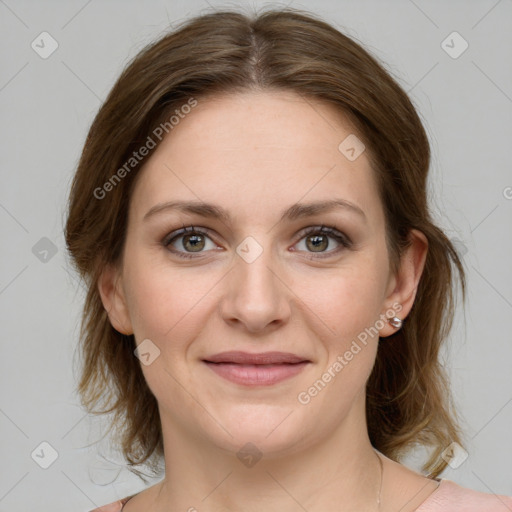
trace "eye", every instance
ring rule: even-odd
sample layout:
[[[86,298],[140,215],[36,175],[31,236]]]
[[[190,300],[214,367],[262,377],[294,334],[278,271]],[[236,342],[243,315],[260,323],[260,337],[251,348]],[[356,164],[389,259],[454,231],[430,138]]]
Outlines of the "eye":
[[[196,228],[192,226],[188,226],[167,236],[162,242],[163,245],[179,257],[186,258],[193,258],[195,253],[200,253],[205,252],[202,250],[215,249],[217,247],[208,235],[208,230],[200,228]],[[208,248],[208,240],[212,244]]]
[[[334,227],[321,225],[323,226],[312,226],[302,231],[302,236],[297,245],[303,243],[305,248],[300,250],[309,253],[312,259],[329,257],[338,253],[345,248],[349,248],[353,245],[349,238]],[[206,251],[216,249],[217,245],[214,243],[209,235],[209,230],[204,228],[197,228],[193,226],[184,226],[181,230],[175,231],[168,235],[162,242],[167,249],[179,257],[190,259],[199,256]],[[326,250],[333,245],[337,246],[334,249]],[[334,244],[330,242],[334,239]],[[207,246],[209,241],[210,247]]]
[[[300,249],[310,253],[312,258],[319,258],[328,257],[338,253],[345,248],[350,248],[352,244],[351,240],[347,236],[340,232],[336,228],[329,226],[312,226],[303,231],[301,240],[299,242],[299,247],[302,243],[305,249]],[[338,245],[332,250],[326,250],[333,245]],[[334,240],[336,244],[332,244],[330,240]]]

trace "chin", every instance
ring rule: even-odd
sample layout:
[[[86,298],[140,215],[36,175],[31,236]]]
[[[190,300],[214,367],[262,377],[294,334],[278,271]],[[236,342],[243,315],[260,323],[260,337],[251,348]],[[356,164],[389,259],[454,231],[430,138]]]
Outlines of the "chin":
[[[220,423],[228,430],[232,437],[223,434],[220,438],[212,439],[214,443],[231,452],[237,453],[245,450],[259,452],[267,458],[278,457],[286,454],[290,454],[304,447],[307,437],[308,422],[302,416],[299,409],[285,406],[253,405],[244,404],[241,408],[236,408],[221,420],[219,416]],[[311,424],[312,434],[315,429]],[[210,437],[213,432],[209,431]]]

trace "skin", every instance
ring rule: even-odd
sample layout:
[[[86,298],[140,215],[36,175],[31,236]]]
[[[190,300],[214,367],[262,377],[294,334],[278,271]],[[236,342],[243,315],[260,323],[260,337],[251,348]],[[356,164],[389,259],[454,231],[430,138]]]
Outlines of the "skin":
[[[423,233],[411,231],[411,246],[402,258],[398,274],[392,274],[384,236],[384,213],[366,151],[351,162],[337,147],[354,130],[344,116],[325,103],[303,99],[294,92],[263,92],[231,94],[203,100],[173,129],[147,161],[138,178],[130,203],[127,237],[121,266],[106,268],[97,284],[112,325],[121,333],[134,334],[137,344],[148,338],[161,352],[149,366],[141,365],[146,381],[158,401],[164,437],[166,478],[129,501],[124,510],[270,511],[376,510],[381,473],[378,458],[369,441],[365,415],[365,386],[375,361],[379,336],[372,336],[352,360],[306,404],[298,402],[298,393],[308,390],[365,329],[373,326],[395,304],[402,306],[398,316],[404,320],[413,304],[429,245]],[[250,388],[226,381],[210,370],[201,360],[224,350],[292,352],[311,361],[300,374],[272,386]],[[435,490],[438,484],[383,456],[384,468],[381,510],[413,510]],[[342,208],[293,221],[279,220],[281,211],[293,204],[341,198],[362,208],[365,218]],[[157,204],[175,200],[203,201],[224,207],[232,217],[230,222],[172,210],[142,219]],[[201,251],[193,252],[183,235],[166,248],[162,241],[185,225],[211,230],[199,240]],[[250,264],[238,255],[236,248],[250,235],[263,250]],[[332,224],[353,242],[346,248],[329,235],[302,232],[309,227],[319,227]],[[264,456],[250,468],[241,463],[236,453],[250,441]],[[397,330],[383,321],[378,335],[384,338]],[[321,235],[322,250],[306,242]],[[194,256],[190,259],[181,258],[169,249]]]

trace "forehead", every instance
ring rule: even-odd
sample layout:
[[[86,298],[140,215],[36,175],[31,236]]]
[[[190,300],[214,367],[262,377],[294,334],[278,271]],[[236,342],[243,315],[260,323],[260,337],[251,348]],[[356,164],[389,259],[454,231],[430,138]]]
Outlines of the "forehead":
[[[183,115],[141,169],[131,202],[134,213],[138,219],[155,204],[176,199],[201,200],[237,209],[236,214],[251,216],[256,208],[270,214],[282,210],[283,206],[298,202],[334,198],[343,198],[356,204],[371,215],[379,213],[378,195],[372,169],[365,149],[356,159],[347,158],[347,144],[339,145],[347,139],[350,147],[357,141],[355,131],[348,119],[331,105],[286,91],[249,92],[198,99],[198,104],[187,115]]]

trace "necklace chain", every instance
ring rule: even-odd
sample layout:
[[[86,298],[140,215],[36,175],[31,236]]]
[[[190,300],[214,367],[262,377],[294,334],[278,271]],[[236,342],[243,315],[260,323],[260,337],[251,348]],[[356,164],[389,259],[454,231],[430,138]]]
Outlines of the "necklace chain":
[[[377,450],[374,449],[376,455],[379,461],[380,469],[380,484],[378,497],[377,501],[378,509],[376,510],[380,511],[381,509],[381,496],[383,480],[383,471],[384,471],[382,459],[380,455],[378,454]]]

